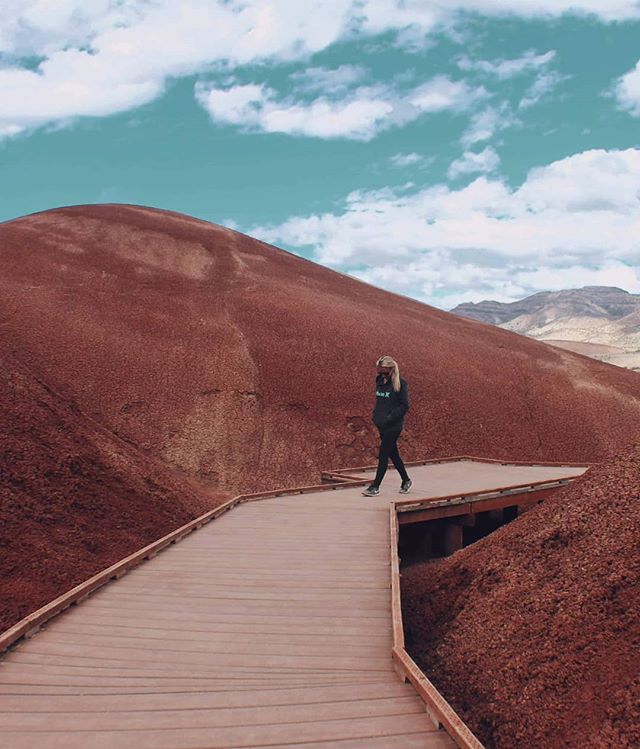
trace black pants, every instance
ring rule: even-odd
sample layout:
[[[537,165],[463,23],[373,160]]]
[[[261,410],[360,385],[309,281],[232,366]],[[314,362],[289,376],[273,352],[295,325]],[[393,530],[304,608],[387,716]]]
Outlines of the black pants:
[[[408,480],[408,475],[397,448],[397,441],[401,433],[402,428],[380,431],[381,441],[377,472],[373,484],[379,487],[387,470],[388,460],[390,457],[401,478],[402,481]]]

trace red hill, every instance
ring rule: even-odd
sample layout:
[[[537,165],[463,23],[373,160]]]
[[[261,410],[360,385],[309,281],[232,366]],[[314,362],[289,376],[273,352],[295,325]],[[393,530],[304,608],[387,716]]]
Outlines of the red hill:
[[[447,559],[411,566],[402,572],[404,618],[408,645],[423,667],[487,746],[496,749],[531,747],[538,749],[630,749],[640,747],[640,468],[640,443],[610,462],[590,469],[582,478],[513,523]]]
[[[637,375],[388,293],[222,227],[163,211],[127,206],[87,206],[53,210],[0,225],[0,330],[3,350],[16,351],[27,364],[40,367],[65,397],[139,451],[207,484],[235,491],[316,480],[319,469],[371,461],[377,437],[371,424],[373,362],[382,353],[394,355],[410,385],[411,405],[403,447],[407,458],[468,453],[515,459],[598,460],[640,431],[640,382]]]

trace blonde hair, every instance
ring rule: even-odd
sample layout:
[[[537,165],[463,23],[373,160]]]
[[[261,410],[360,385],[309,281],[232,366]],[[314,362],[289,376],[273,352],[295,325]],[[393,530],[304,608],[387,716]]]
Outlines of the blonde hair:
[[[391,378],[394,391],[398,392],[400,389],[400,376],[398,364],[391,356],[382,356],[376,361],[376,366],[391,367],[392,369]]]

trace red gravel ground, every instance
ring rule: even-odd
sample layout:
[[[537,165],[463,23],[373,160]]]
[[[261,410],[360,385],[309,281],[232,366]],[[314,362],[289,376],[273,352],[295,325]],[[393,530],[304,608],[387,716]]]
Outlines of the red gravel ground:
[[[414,565],[402,571],[403,610],[408,649],[487,747],[498,749],[639,749],[640,738],[640,443],[614,460],[590,469],[583,477],[513,523],[448,558]]]
[[[155,460],[146,457],[82,414],[12,356],[0,354],[0,468],[0,633],[21,618],[97,572],[169,532],[224,500],[220,493],[208,494],[176,476]]]

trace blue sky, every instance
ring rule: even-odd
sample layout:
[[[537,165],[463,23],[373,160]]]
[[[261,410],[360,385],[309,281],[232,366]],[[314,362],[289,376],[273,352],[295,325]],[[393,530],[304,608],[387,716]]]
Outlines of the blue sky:
[[[629,0],[312,0],[184,0],[9,0],[0,7],[0,221],[65,204],[127,202],[175,210],[233,227],[374,284],[448,310],[460,302],[491,298],[506,302],[542,290],[603,283],[640,293],[640,2]]]

